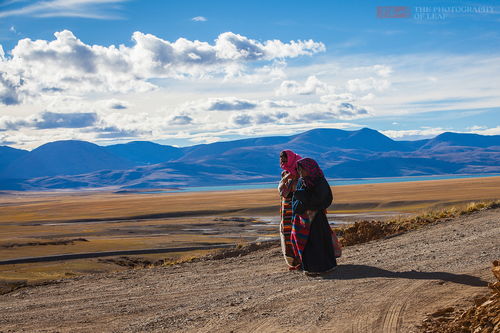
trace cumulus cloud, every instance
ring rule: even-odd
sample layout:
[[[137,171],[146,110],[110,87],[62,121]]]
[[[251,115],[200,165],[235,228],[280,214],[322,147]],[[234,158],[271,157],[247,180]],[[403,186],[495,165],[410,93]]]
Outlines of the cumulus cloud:
[[[7,105],[15,105],[20,103],[20,99],[18,94],[18,90],[22,83],[18,78],[12,77],[5,73],[0,72],[0,103]],[[0,52],[0,61],[2,55]]]
[[[2,116],[1,118],[0,116],[0,132],[11,131],[15,131],[22,127],[26,127],[28,126],[28,122],[24,120],[15,118],[13,117],[6,116]]]
[[[263,105],[268,108],[296,108],[297,106],[297,104],[295,102],[283,100],[274,101],[270,100],[266,100],[262,102],[262,106]]]
[[[132,38],[134,44],[131,48],[124,45],[106,47],[98,45],[88,45],[81,41],[69,30],[54,33],[55,41],[23,39],[11,51],[12,57],[6,57],[3,51],[0,51],[0,102],[4,104],[13,104],[20,103],[27,98],[34,98],[43,94],[57,93],[63,91],[67,94],[83,95],[95,92],[105,92],[122,93],[149,91],[156,88],[150,81],[156,78],[181,78],[215,76],[240,77],[247,74],[282,76],[278,67],[268,67],[262,73],[260,65],[254,70],[249,70],[245,64],[256,61],[279,61],[324,51],[325,47],[322,43],[311,40],[285,43],[278,40],[257,41],[235,33],[227,32],[220,34],[213,44],[181,38],[171,42],[150,34],[134,31]]]
[[[286,121],[299,123],[302,122],[319,121],[348,120],[357,119],[366,117],[370,115],[369,108],[352,103],[335,101],[336,102],[314,103],[304,104],[297,110],[300,111],[295,113]]]
[[[242,126],[249,125],[253,123],[253,117],[247,114],[236,114],[231,117],[231,121],[234,125],[238,126]]]
[[[360,116],[367,115],[368,111],[364,108],[350,103],[341,103],[338,107],[338,111],[341,117],[348,118],[352,118]]]
[[[95,131],[99,134],[97,134],[97,138],[109,139],[124,138],[137,138],[137,137],[146,133],[151,133],[149,132],[132,129],[127,129],[119,128],[115,126],[109,126],[107,127],[99,128]]]
[[[62,113],[44,112],[34,118],[31,122],[35,128],[39,129],[62,128],[82,128],[91,126],[95,124],[97,120],[97,114],[93,113]]]
[[[334,88],[331,86],[321,81],[315,76],[309,76],[306,80],[303,85],[296,81],[290,80],[283,81],[280,86],[276,91],[276,95],[280,96],[293,95],[310,95],[315,94],[320,95],[328,93],[333,92]]]
[[[222,111],[245,110],[254,109],[257,105],[257,104],[247,100],[242,100],[234,98],[228,99],[211,99],[209,102],[210,104],[207,109],[210,110]]]
[[[321,96],[320,100],[325,103],[332,102],[353,102],[355,99],[353,94],[349,93],[343,93],[339,94],[332,94]]]
[[[0,130],[16,130],[23,127],[28,127],[36,129],[74,128],[82,128],[92,126],[97,123],[98,116],[94,113],[65,113],[44,112],[32,116],[25,120],[23,119],[18,119],[7,117],[0,118]]]
[[[319,102],[313,102],[299,103],[291,101],[277,100],[248,100],[234,97],[212,98],[185,103],[177,109],[177,113],[185,115],[189,113],[189,118],[185,123],[182,117],[169,119],[172,124],[176,123],[180,125],[189,124],[204,124],[204,129],[228,128],[232,126],[241,127],[246,127],[267,124],[289,124],[319,120],[330,121],[334,120],[355,119],[370,116],[369,108],[358,105],[350,94],[327,95]]]
[[[285,112],[273,112],[275,113],[270,113],[266,114],[264,113],[256,114],[254,117],[255,124],[260,125],[260,124],[275,123],[282,119],[289,117],[289,113]]]
[[[107,106],[109,109],[120,110],[128,109],[129,108],[129,104],[126,102],[121,101],[117,100],[110,100],[106,102]]]
[[[232,97],[224,97],[222,98],[211,98],[189,102],[182,104],[179,108],[179,112],[190,112],[221,111],[238,111],[251,110],[256,108],[260,106],[260,102],[240,98]]]
[[[375,65],[374,64],[373,69],[376,73],[377,74],[382,77],[389,77],[392,73],[393,71],[391,67],[387,65]]]
[[[308,103],[302,104],[288,111],[272,111],[272,109],[262,109],[261,111],[248,113],[240,113],[232,116],[229,121],[229,124],[241,127],[256,126],[266,124],[295,124],[326,121],[345,120],[357,119],[369,116],[370,112],[367,108],[352,103],[342,102],[336,102],[334,103]]]
[[[180,113],[182,114],[175,115],[170,118],[169,123],[171,125],[188,125],[193,123],[193,118],[186,114]]]
[[[370,78],[356,79],[352,79],[347,82],[347,89],[352,92],[362,92],[370,90],[385,91],[390,85],[390,81],[386,79],[380,79],[369,77]]]

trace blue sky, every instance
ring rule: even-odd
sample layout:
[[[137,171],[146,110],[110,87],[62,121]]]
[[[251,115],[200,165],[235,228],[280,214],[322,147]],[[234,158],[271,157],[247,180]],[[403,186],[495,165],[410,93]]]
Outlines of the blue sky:
[[[367,127],[373,128],[395,139],[415,139],[431,137],[445,131],[467,132],[491,135],[500,133],[499,115],[500,105],[500,6],[497,1],[355,1],[254,1],[246,3],[223,1],[46,0],[42,1],[4,0],[0,7],[0,144],[29,149],[50,141],[69,139],[82,139],[103,145],[134,140],[146,140],[182,146],[244,137],[290,134],[318,127],[327,127],[351,130]]]

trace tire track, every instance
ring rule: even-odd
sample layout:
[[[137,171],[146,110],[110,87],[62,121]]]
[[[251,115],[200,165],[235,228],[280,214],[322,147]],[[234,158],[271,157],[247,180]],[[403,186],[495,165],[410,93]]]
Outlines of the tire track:
[[[383,311],[383,315],[380,315],[373,328],[382,331],[380,332],[397,333],[401,332],[401,328],[404,320],[404,314],[410,300],[414,294],[414,292],[422,287],[427,282],[410,282],[412,283],[400,285],[396,292],[391,294],[389,298],[390,302],[385,304]]]
[[[419,289],[426,282],[416,282],[402,283],[395,280],[389,282],[385,287],[379,290],[380,295],[384,297],[374,304],[365,305],[358,308],[352,322],[351,332],[356,333],[378,332],[389,333],[399,333],[404,320],[404,314],[408,306],[409,301],[413,295],[413,292]]]

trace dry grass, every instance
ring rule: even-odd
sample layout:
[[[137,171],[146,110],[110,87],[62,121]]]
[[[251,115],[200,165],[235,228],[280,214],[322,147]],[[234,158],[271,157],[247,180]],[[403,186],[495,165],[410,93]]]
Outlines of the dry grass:
[[[276,189],[263,189],[220,192],[141,194],[87,193],[63,194],[46,193],[44,194],[22,193],[0,196],[0,224],[40,221],[52,222],[85,219],[106,219],[138,216],[151,214],[214,211],[224,212],[239,211],[237,215],[273,215],[279,210],[279,197]],[[459,179],[398,183],[334,186],[335,203],[332,209],[336,212],[354,212],[380,210],[414,211],[446,203],[466,202],[476,200],[492,200],[500,197],[500,177]]]
[[[439,222],[439,221],[452,219],[462,215],[471,214],[478,211],[489,209],[500,208],[500,200],[489,201],[473,202],[463,205],[455,206],[444,209],[426,211],[414,216],[406,217],[400,217],[384,221],[359,221],[352,225],[342,228],[335,228],[336,232],[340,236],[340,240],[344,246],[359,244],[378,239],[396,235],[419,228],[426,225]]]

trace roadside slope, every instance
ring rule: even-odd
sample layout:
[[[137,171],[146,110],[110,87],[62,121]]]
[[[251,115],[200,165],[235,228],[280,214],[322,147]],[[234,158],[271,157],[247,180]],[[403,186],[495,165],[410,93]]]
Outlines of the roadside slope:
[[[427,314],[437,309],[462,303],[479,293],[487,293],[486,282],[492,280],[490,269],[491,260],[500,259],[500,245],[497,238],[500,233],[500,209],[479,212],[435,225],[431,225],[393,238],[347,247],[338,269],[325,277],[311,278],[300,273],[286,271],[279,248],[258,251],[245,256],[220,260],[211,260],[175,266],[88,276],[62,281],[58,284],[22,289],[0,297],[0,330],[10,331],[129,331],[183,331],[210,332],[291,331],[304,330],[352,332],[418,332],[417,326]]]

